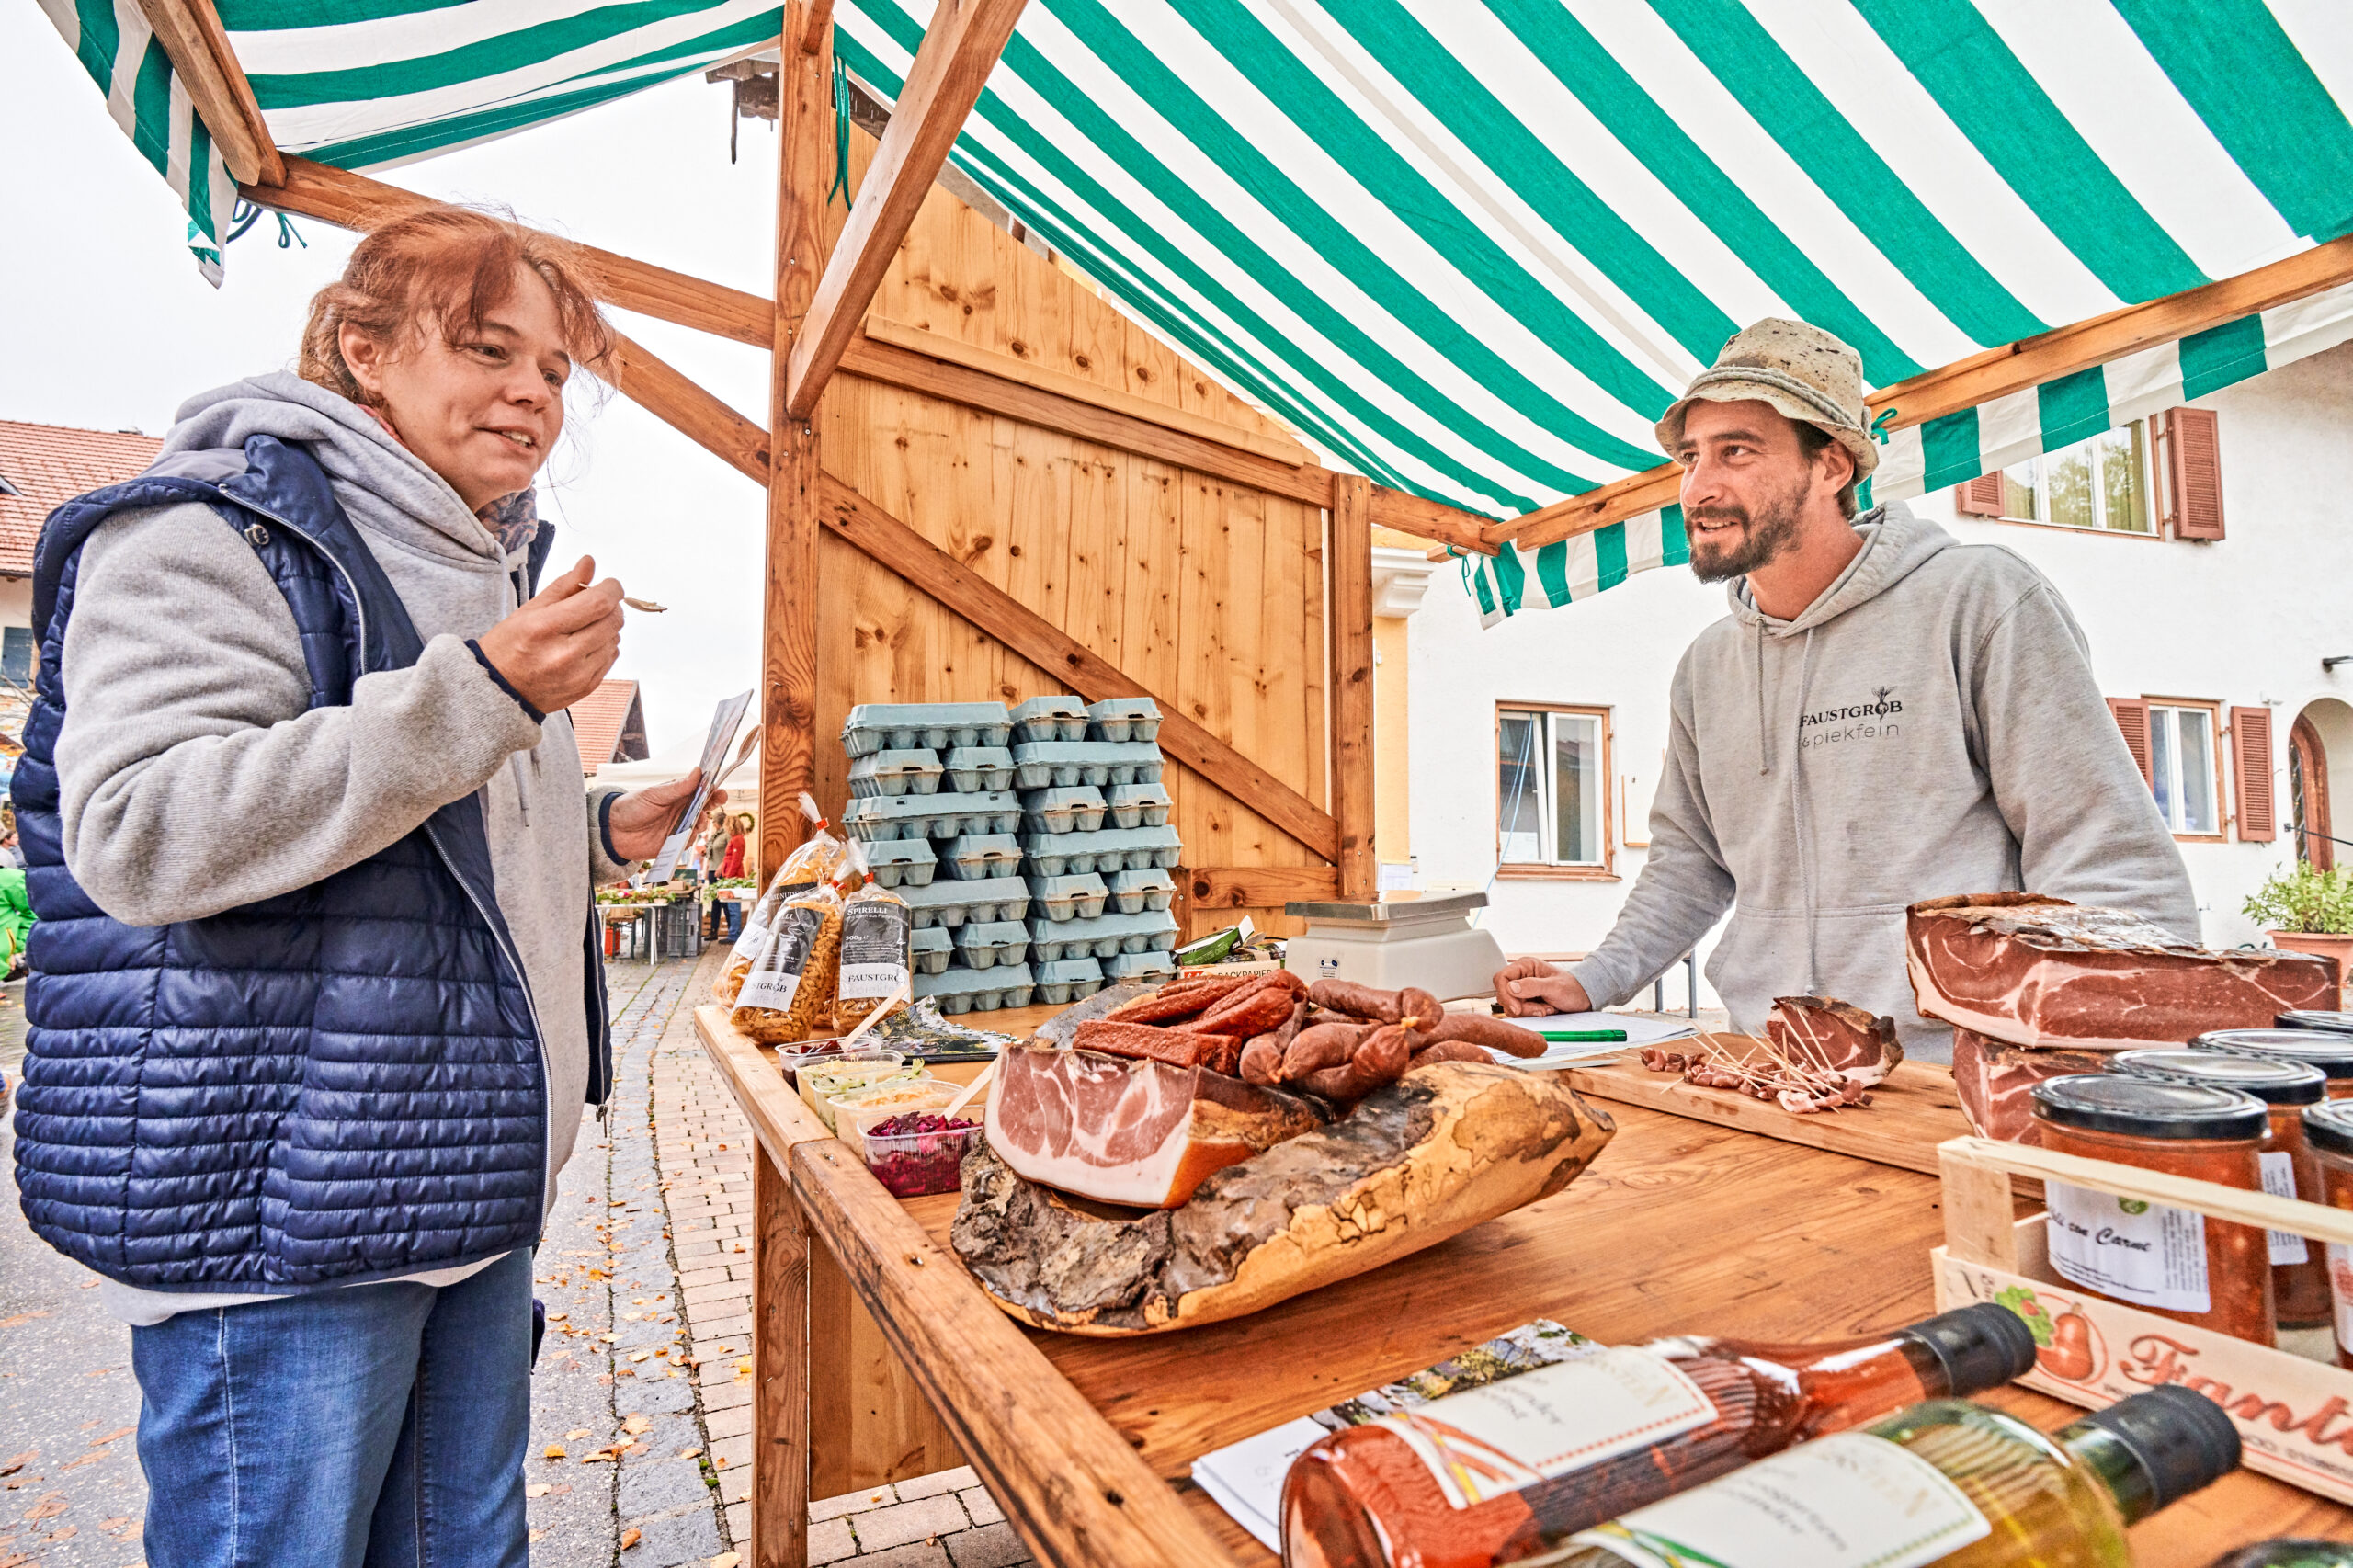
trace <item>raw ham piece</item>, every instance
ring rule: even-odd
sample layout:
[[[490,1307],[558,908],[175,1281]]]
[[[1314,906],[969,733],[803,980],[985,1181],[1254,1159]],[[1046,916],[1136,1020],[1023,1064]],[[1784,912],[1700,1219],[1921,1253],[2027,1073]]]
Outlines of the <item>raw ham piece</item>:
[[[2039,1143],[2030,1092],[2035,1084],[2063,1076],[2108,1071],[2111,1058],[2109,1051],[2079,1049],[2038,1049],[2006,1044],[1963,1028],[1956,1028],[1951,1066],[1955,1089],[1972,1130],[1981,1137],[2030,1144]]]
[[[1776,1049],[1793,1062],[1827,1067],[1842,1078],[1867,1087],[1882,1083],[1904,1057],[1892,1017],[1878,1016],[1835,998],[1807,995],[1775,998],[1768,1017],[1767,1035]]]
[[[1321,1117],[1302,1096],[1251,1085],[1205,1068],[1078,1051],[1061,1051],[1012,1045],[1002,1053],[983,1122],[990,1148],[1021,1177],[1086,1198],[1148,1209],[1183,1205],[1209,1175],[1324,1124]]]
[[[1920,1012],[2012,1045],[2109,1051],[2179,1042],[2210,1029],[2266,1027],[2284,1010],[2335,1006],[2339,980],[2335,960],[2275,950],[2211,950],[2179,942],[2168,933],[2131,914],[2027,893],[2010,892],[1935,899],[1909,906],[1906,929],[1907,966]]]

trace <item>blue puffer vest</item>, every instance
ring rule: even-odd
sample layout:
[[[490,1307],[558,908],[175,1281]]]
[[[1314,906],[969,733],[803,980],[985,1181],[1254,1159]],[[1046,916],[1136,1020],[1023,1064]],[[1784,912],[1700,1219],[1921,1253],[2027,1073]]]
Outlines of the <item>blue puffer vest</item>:
[[[298,891],[208,917],[152,928],[121,924],[97,908],[63,861],[54,747],[66,708],[60,669],[83,542],[112,515],[163,504],[208,503],[256,552],[286,598],[301,635],[313,707],[347,704],[359,675],[413,665],[423,647],[401,601],[307,451],[259,435],[237,451],[175,455],[138,479],[70,502],[49,517],[36,551],[32,619],[41,641],[37,694],[12,791],[38,923],[29,942],[28,1042],[15,1130],[21,1206],[38,1235],[104,1276],[140,1288],[201,1291],[297,1290],[464,1264],[533,1243],[541,1228],[548,1088],[533,998],[498,905],[479,798],[452,801],[392,846]],[[603,1100],[609,1078],[600,953],[587,968],[592,1103]]]

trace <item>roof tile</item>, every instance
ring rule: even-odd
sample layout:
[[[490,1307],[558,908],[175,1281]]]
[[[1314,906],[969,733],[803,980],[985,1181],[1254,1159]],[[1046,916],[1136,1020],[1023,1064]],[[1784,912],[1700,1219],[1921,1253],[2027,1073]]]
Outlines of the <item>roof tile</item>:
[[[108,432],[0,420],[0,476],[17,494],[0,494],[0,576],[30,576],[38,532],[49,513],[63,503],[91,490],[134,477],[153,464],[163,444],[161,439],[132,432]]]

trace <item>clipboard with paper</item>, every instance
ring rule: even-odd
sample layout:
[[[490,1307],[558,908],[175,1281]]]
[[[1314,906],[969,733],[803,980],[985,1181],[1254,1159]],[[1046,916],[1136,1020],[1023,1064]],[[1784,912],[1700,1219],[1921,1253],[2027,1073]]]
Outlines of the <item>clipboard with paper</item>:
[[[672,874],[718,780],[747,754],[757,739],[756,729],[733,764],[727,763],[727,750],[737,735],[754,693],[748,689],[718,703],[700,758],[700,780],[696,792],[677,819],[649,871],[650,882],[666,881]]]

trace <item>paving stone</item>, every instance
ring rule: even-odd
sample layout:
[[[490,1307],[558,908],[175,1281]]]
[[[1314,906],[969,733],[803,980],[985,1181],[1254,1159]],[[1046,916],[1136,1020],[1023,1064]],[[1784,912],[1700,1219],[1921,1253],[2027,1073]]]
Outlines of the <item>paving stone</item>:
[[[898,1496],[904,1502],[980,1485],[976,1472],[967,1466],[914,1478],[895,1483]]]
[[[994,1498],[983,1487],[976,1486],[959,1492],[958,1495],[967,1513],[976,1525],[989,1525],[1005,1520],[1005,1516]]]
[[[626,1551],[621,1560],[627,1568],[678,1568],[685,1564],[700,1565],[723,1550],[718,1513],[709,1506],[699,1506],[690,1510],[630,1527],[642,1530],[639,1545]]]
[[[966,1529],[970,1523],[953,1494],[943,1494],[856,1515],[851,1520],[862,1547],[871,1551]]]
[[[943,1540],[956,1568],[1011,1568],[1031,1562],[1026,1548],[1009,1524],[999,1522],[945,1537]]]
[[[753,1410],[747,1402],[732,1408],[708,1410],[705,1416],[705,1428],[713,1439],[747,1434],[751,1431]]]
[[[712,1498],[698,1460],[665,1459],[654,1460],[649,1459],[625,1466],[620,1481],[617,1506],[623,1521],[697,1504],[709,1506]]]
[[[945,1549],[935,1543],[916,1542],[867,1554],[847,1561],[855,1568],[953,1568]]]
[[[809,1517],[812,1520],[826,1520],[855,1513],[872,1510],[890,1506],[897,1501],[893,1487],[886,1484],[868,1490],[814,1501],[810,1505]]]
[[[807,1537],[807,1560],[810,1564],[822,1564],[855,1556],[858,1549],[848,1520],[840,1517],[811,1523]],[[748,1505],[743,1505],[746,1518],[748,1522]],[[748,1528],[738,1535],[748,1536]]]

